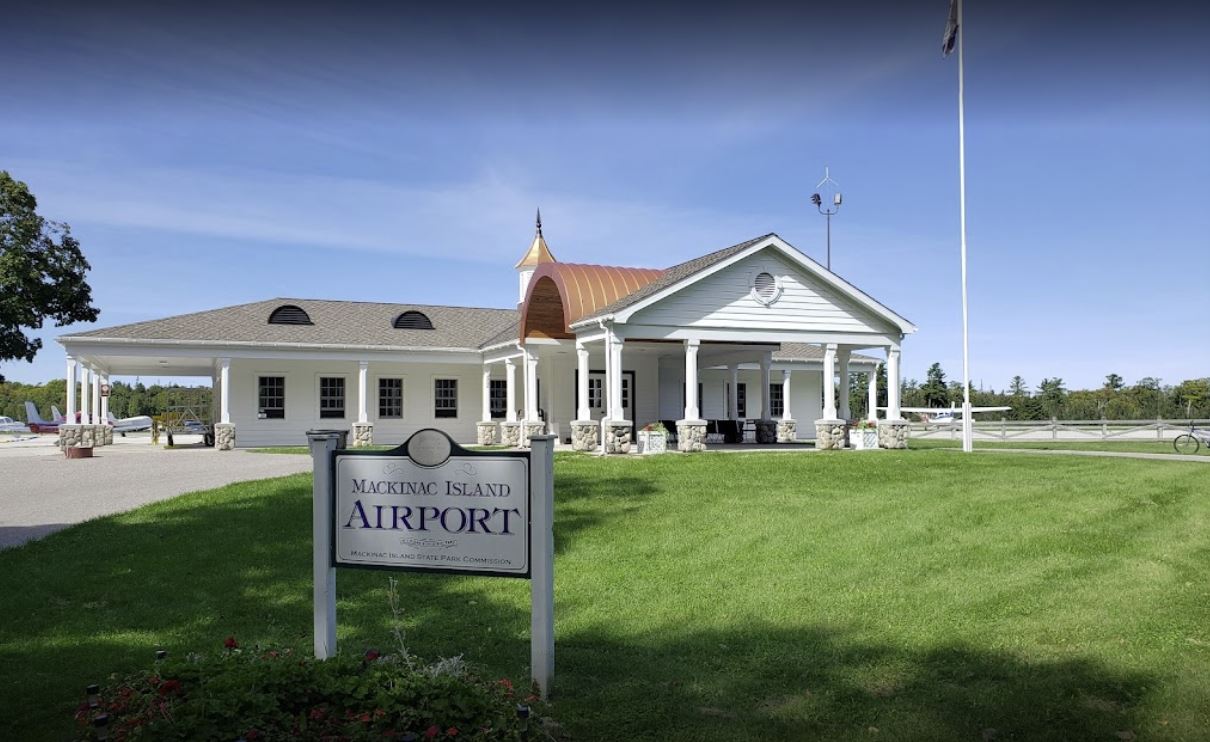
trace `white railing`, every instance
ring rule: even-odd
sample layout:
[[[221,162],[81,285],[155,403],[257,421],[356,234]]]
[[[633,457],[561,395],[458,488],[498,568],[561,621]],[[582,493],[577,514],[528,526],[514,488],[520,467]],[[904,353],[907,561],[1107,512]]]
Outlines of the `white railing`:
[[[1191,425],[1200,428],[1210,428],[1210,419],[1180,420],[1072,420],[1020,421],[975,419],[974,434],[980,438],[1001,440],[1024,439],[1083,440],[1146,439],[1166,440],[1189,430]],[[960,420],[946,423],[931,423],[913,422],[910,427],[912,438],[961,438],[962,424]]]

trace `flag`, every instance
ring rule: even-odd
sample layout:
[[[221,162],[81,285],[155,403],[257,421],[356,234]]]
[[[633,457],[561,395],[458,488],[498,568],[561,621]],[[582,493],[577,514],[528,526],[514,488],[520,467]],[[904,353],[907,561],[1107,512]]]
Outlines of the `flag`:
[[[961,0],[951,0],[949,15],[946,24],[943,34],[942,48],[943,56],[948,56],[953,50],[956,45],[959,31],[958,18],[958,4]]]

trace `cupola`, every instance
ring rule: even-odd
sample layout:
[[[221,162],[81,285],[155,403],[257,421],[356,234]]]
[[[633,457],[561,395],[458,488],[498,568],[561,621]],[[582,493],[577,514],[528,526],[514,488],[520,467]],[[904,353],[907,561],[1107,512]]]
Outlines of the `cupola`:
[[[541,217],[539,208],[536,218],[536,234],[530,247],[515,267],[519,274],[519,294],[518,305],[524,302],[533,275],[538,266],[544,263],[553,263],[557,261],[551,252],[543,236]]]

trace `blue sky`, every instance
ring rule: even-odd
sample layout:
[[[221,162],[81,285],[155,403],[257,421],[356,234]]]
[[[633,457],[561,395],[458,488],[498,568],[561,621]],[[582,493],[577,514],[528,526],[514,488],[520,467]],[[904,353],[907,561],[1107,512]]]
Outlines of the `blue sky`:
[[[103,326],[279,296],[507,306],[516,302],[513,263],[528,245],[536,205],[554,254],[565,261],[663,267],[771,230],[822,260],[825,224],[807,200],[827,164],[846,199],[833,224],[833,268],[922,328],[904,344],[904,376],[920,378],[933,360],[961,378],[955,58],[940,58],[947,1],[891,4],[611,5],[595,13],[551,6],[460,5],[458,11],[425,6],[209,6],[201,16],[162,3],[18,9],[0,55],[7,104],[0,116],[0,166],[31,185],[44,216],[69,222],[94,267],[90,277]],[[973,381],[998,389],[1019,373],[1032,385],[1056,375],[1073,387],[1098,385],[1106,372],[1170,382],[1210,374],[1210,208],[1210,54],[1207,10],[1178,7],[1150,16],[1124,3],[1101,3],[1094,18],[1073,4],[968,2],[966,14],[968,202]],[[47,327],[45,348],[34,363],[4,363],[0,372],[13,380],[38,381],[63,375],[63,353]]]

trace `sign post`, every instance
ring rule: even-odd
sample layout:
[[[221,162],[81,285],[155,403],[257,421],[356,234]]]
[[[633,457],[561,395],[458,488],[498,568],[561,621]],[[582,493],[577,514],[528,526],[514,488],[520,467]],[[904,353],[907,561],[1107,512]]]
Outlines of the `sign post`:
[[[531,437],[531,562],[532,566],[531,585],[531,676],[538,687],[540,697],[544,700],[548,699],[554,672],[553,563],[554,550],[553,531],[553,452],[555,435]]]
[[[336,621],[335,617],[336,573],[330,557],[332,534],[332,460],[339,444],[340,433],[333,431],[309,431],[307,435],[313,461],[313,596],[314,618],[314,652],[317,659],[328,659],[336,654]]]
[[[553,676],[553,436],[534,436],[530,450],[482,451],[463,449],[441,430],[421,429],[399,447],[386,451],[346,450],[341,447],[343,431],[309,431],[308,435],[314,466],[314,621],[316,658],[325,659],[336,653],[335,568],[347,567],[512,577],[531,579],[531,673],[543,699],[548,697]]]

